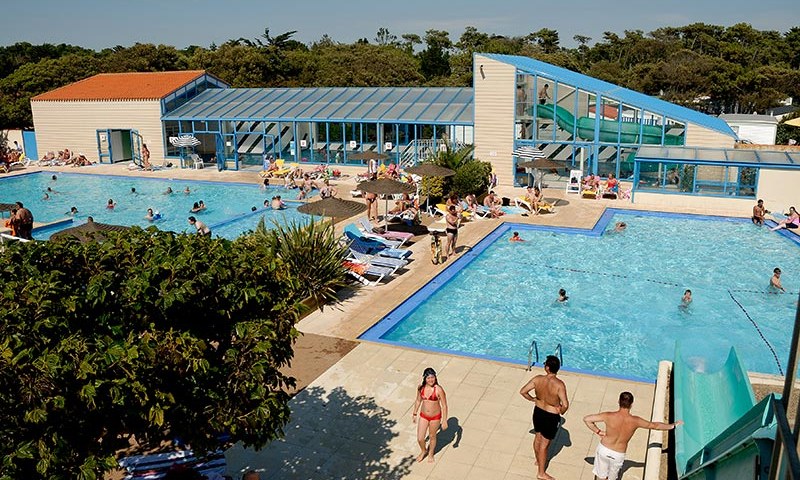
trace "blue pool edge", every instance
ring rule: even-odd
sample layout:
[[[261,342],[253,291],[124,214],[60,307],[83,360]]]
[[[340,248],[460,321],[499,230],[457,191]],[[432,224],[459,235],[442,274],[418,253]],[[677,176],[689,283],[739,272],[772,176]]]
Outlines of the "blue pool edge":
[[[597,237],[602,236],[615,214],[624,214],[667,218],[733,222],[740,223],[752,222],[750,218],[713,215],[679,213],[613,208],[606,208],[591,230],[573,227],[560,227],[504,222],[499,225],[465,253],[426,283],[390,312],[360,335],[358,339],[372,342],[433,352],[501,362],[506,363],[527,365],[527,362],[521,362],[510,358],[445,349],[400,341],[389,340],[382,338],[390,332],[423,302],[434,293],[451,281],[460,271],[466,267],[499,238],[511,229],[534,231],[544,231],[556,233]],[[655,379],[611,373],[569,368],[562,366],[563,371],[638,382],[654,383]],[[779,230],[774,233],[789,239],[800,248],[800,236],[784,230]],[[778,224],[768,219],[764,227]]]

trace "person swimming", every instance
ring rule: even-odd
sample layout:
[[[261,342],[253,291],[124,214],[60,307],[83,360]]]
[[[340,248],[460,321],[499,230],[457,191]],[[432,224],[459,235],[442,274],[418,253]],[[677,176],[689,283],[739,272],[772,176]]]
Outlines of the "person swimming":
[[[194,202],[194,203],[190,211],[192,213],[196,213],[200,211],[202,211],[198,202]]]
[[[112,200],[114,199],[109,199],[106,206],[107,209],[114,209],[116,205],[116,203]]]
[[[773,271],[773,275],[770,280],[769,289],[770,293],[786,293],[786,291],[782,285],[780,279],[782,272],[780,268],[776,267]]]
[[[191,192],[188,186],[186,186],[183,192],[184,194],[189,195]]]
[[[565,303],[567,302],[569,298],[565,289],[561,288],[558,293],[558,297],[556,301],[559,303]]]
[[[135,187],[131,187],[130,193],[133,194],[137,194],[136,188]]]
[[[206,206],[203,200],[199,200],[198,204],[199,206],[200,211],[202,211],[206,210]]]
[[[69,212],[66,213],[66,215],[74,216],[75,215],[79,212],[78,211],[77,207],[73,206],[72,206]]]
[[[166,190],[162,193],[165,195],[169,195],[173,193],[173,192],[172,188],[168,186]]]
[[[679,308],[684,311],[687,311],[689,307],[692,302],[692,294],[691,290],[687,289],[685,291],[680,303]]]
[[[42,200],[49,200],[50,198],[49,194],[45,192],[43,197]]]
[[[627,224],[624,222],[616,222],[615,226],[613,231],[617,233],[623,232],[627,227]]]
[[[515,231],[514,233],[513,231],[512,237],[508,240],[511,242],[524,242],[525,240],[520,237],[519,232]]]

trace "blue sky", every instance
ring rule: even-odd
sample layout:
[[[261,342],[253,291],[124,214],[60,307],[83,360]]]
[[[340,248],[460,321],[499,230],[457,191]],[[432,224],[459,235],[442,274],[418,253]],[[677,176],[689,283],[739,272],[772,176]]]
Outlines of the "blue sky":
[[[447,30],[455,42],[466,26],[471,25],[484,32],[506,35],[523,35],[544,27],[556,29],[564,46],[574,46],[573,35],[580,34],[599,40],[605,30],[621,33],[627,29],[640,29],[647,32],[662,26],[678,26],[701,21],[725,26],[745,21],[758,29],[784,32],[794,26],[800,26],[800,11],[795,0],[762,0],[757,2],[740,0],[664,0],[656,2],[644,0],[574,0],[545,2],[534,0],[459,0],[441,1],[401,0],[379,1],[349,0],[345,1],[311,0],[294,1],[250,0],[13,0],[4,3],[0,20],[0,44],[7,45],[23,40],[33,43],[67,43],[96,49],[139,42],[174,45],[180,48],[190,45],[206,46],[239,37],[255,38],[268,26],[273,34],[297,29],[296,39],[305,43],[313,42],[326,33],[336,41],[351,42],[362,37],[373,40],[379,27],[385,26],[398,37],[403,33],[422,34],[431,28]]]

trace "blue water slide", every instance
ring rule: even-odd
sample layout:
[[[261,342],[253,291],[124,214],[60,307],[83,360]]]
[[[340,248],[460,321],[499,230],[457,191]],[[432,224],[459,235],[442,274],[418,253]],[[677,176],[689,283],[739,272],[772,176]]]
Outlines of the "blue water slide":
[[[675,454],[678,474],[681,479],[742,478],[736,475],[730,476],[735,472],[750,472],[748,478],[765,478],[775,433],[775,420],[771,395],[756,405],[755,397],[746,372],[734,348],[730,350],[727,360],[719,370],[712,372],[695,371],[681,356],[680,348],[676,347],[673,375],[675,417],[686,423],[675,430]]]

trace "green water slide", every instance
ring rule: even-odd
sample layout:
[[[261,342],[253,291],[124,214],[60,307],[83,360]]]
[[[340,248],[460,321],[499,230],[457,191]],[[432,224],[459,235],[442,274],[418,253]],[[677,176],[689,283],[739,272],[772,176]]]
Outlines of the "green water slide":
[[[617,129],[620,129],[619,139],[621,143],[636,144],[661,144],[662,127],[647,125],[642,126],[640,142],[640,124],[601,119],[600,124],[599,140],[603,142],[615,143],[618,139]],[[576,119],[567,109],[551,104],[541,104],[535,106],[537,117],[555,120],[560,128],[570,133],[575,131]],[[584,140],[594,141],[595,119],[588,117],[579,117],[577,121],[577,136]],[[683,145],[683,136],[666,134],[665,139],[665,145]]]
[[[724,365],[716,372],[698,372],[687,364],[676,347],[673,375],[675,418],[685,421],[684,425],[675,430],[675,454],[678,474],[681,479],[766,479],[776,424],[772,407],[772,394],[757,404],[746,372],[736,353],[732,347]]]

